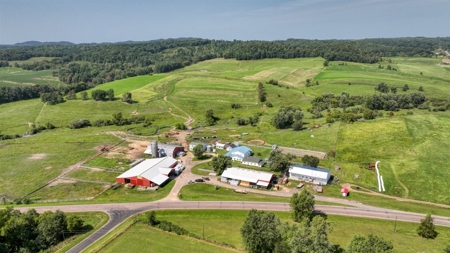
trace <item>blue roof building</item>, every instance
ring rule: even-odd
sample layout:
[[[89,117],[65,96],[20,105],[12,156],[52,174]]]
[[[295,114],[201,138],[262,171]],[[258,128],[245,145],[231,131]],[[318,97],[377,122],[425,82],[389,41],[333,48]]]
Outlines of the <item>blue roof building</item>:
[[[229,151],[225,156],[228,156],[232,158],[232,160],[241,161],[246,157],[252,156],[253,152],[252,150],[245,146],[239,146],[241,147],[237,147]]]

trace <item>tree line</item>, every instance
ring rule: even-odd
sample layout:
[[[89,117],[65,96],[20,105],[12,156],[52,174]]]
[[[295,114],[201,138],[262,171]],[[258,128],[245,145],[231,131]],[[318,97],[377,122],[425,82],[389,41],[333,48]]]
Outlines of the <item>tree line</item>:
[[[367,63],[373,63],[381,61],[381,57],[390,56],[424,56],[431,57],[436,48],[450,48],[450,38],[410,38],[406,39],[394,39],[350,40],[308,40],[264,41],[233,41],[198,39],[172,39],[146,42],[132,43],[59,45],[25,46],[6,46],[0,47],[0,65],[5,66],[11,61],[23,61],[35,57],[53,57],[53,59],[32,62],[14,63],[13,66],[36,71],[48,69],[57,69],[53,74],[62,82],[70,85],[69,90],[81,82],[87,84],[83,89],[88,89],[103,83],[134,76],[168,72],[202,61],[221,57],[226,58],[234,58],[238,60],[253,60],[271,58],[289,58],[322,57],[329,61],[349,61]],[[15,95],[4,95],[8,90],[0,89],[0,103],[40,97],[40,87],[38,90],[38,95],[31,89],[8,89]]]
[[[47,249],[76,234],[84,233],[93,228],[84,225],[84,221],[76,215],[67,216],[64,212],[58,210],[54,213],[49,211],[39,214],[33,208],[23,213],[8,206],[8,208],[0,210],[0,252],[10,253],[17,252],[43,252]]]

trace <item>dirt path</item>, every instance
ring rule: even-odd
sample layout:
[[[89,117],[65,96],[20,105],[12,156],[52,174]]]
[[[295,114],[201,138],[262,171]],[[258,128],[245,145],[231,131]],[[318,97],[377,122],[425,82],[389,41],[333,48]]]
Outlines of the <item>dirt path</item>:
[[[435,206],[439,207],[448,208],[450,209],[450,205],[435,203],[417,200],[407,198],[392,196],[380,193],[364,188],[360,186],[349,183],[345,183],[340,185],[345,188],[346,188],[351,192],[355,192],[369,195],[380,196],[386,198],[394,199],[398,201],[405,202],[409,202],[422,204]],[[363,190],[358,190],[354,188],[358,187]]]
[[[187,115],[187,119],[186,117],[178,116],[176,117],[181,117],[188,120],[185,122],[184,123],[188,128],[189,130],[190,128],[190,124],[192,124],[195,120],[196,119],[192,118],[190,114],[189,114],[185,111],[178,107],[174,104],[171,102],[167,100],[167,96],[164,97],[164,101],[165,101],[169,103],[175,108]],[[175,115],[170,112],[169,113],[171,114],[175,116],[177,115]]]

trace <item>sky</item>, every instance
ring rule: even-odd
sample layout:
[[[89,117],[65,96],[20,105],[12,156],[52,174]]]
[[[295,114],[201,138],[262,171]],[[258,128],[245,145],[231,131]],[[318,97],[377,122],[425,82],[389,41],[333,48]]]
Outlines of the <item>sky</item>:
[[[317,39],[352,39],[406,37],[450,37],[450,0],[266,0],[100,0],[0,0],[0,44],[12,44],[31,40],[42,41],[67,41],[78,43],[135,41],[187,37],[229,40],[284,40],[290,38]]]

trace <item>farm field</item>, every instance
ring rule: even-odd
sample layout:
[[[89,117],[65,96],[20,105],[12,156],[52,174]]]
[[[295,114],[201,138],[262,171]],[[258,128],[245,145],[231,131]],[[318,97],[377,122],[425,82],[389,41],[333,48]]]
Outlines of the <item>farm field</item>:
[[[21,134],[30,131],[29,123],[40,125],[51,123],[58,129],[47,130],[27,138],[0,141],[0,175],[1,180],[0,193],[12,197],[19,197],[61,174],[64,169],[86,159],[97,152],[99,146],[118,144],[121,140],[109,133],[122,132],[132,133],[147,140],[173,141],[174,139],[154,135],[170,129],[177,123],[185,122],[189,114],[196,120],[190,125],[195,128],[192,135],[197,137],[217,135],[221,141],[261,142],[269,146],[275,143],[279,146],[335,153],[335,157],[320,162],[321,166],[331,169],[337,164],[341,166],[341,171],[331,171],[343,182],[352,182],[371,189],[377,187],[374,172],[361,168],[361,163],[380,161],[380,168],[386,187],[386,193],[391,195],[449,204],[450,200],[446,190],[450,186],[445,154],[450,146],[450,113],[414,109],[408,114],[406,110],[395,111],[392,117],[385,111],[374,120],[349,124],[337,122],[327,125],[324,118],[314,118],[307,110],[316,96],[329,92],[339,95],[344,91],[354,95],[375,95],[374,87],[381,82],[397,86],[399,95],[417,92],[419,86],[424,86],[423,94],[431,98],[447,98],[450,93],[450,71],[438,65],[441,59],[427,58],[406,58],[397,57],[379,63],[385,68],[380,70],[377,64],[370,64],[331,62],[328,67],[323,67],[321,58],[292,59],[269,59],[257,61],[238,61],[231,59],[217,59],[205,61],[170,73],[134,77],[100,85],[93,89],[114,89],[117,100],[108,102],[73,100],[53,106],[45,105],[38,99],[17,102],[0,105],[0,134]],[[73,119],[87,119],[91,121],[111,119],[113,114],[121,111],[124,117],[143,116],[150,118],[152,124],[145,128],[141,124],[124,126],[92,127],[74,130],[67,128]],[[302,131],[277,130],[269,123],[280,106],[300,106],[305,114],[305,127]],[[255,126],[237,126],[236,118],[246,118],[259,114],[259,123]],[[257,82],[263,82],[268,101],[274,107],[269,107],[258,101]],[[82,179],[108,180],[113,177],[84,171],[77,175]],[[215,126],[205,127],[205,111],[211,108],[218,119]],[[122,103],[119,98],[123,92],[132,92],[133,104]],[[264,83],[273,78],[279,80],[281,87]],[[267,149],[255,147],[255,152],[267,157]],[[0,78],[5,73],[11,74],[9,68],[0,68]],[[319,85],[305,87],[306,79]],[[405,92],[400,90],[405,83],[411,88]],[[233,103],[240,104],[241,108],[231,109]],[[385,69],[389,63],[396,71]],[[49,191],[40,197],[52,197]],[[305,128],[321,125],[309,131]],[[328,112],[322,111],[324,117]],[[359,179],[354,179],[356,173]]]
[[[24,70],[19,68],[9,67],[2,67],[0,70],[0,87],[5,86],[11,87],[14,86],[25,86],[39,84],[44,85],[61,85],[65,86],[67,84],[61,83],[57,77],[53,77],[52,72],[58,70],[48,70],[38,71]]]
[[[436,228],[439,233],[438,237],[431,244],[429,240],[421,238],[416,234],[417,223],[397,222],[396,228],[397,232],[393,232],[395,222],[382,220],[359,218],[352,218],[330,215],[326,218],[332,224],[333,230],[329,235],[329,239],[333,244],[338,245],[342,248],[346,247],[354,234],[368,235],[369,233],[380,236],[392,242],[396,252],[441,252],[444,247],[450,238],[450,229],[443,227]],[[156,219],[169,221],[186,229],[192,233],[202,236],[204,231],[205,238],[220,242],[231,244],[238,250],[244,249],[240,233],[240,229],[246,217],[248,211],[237,211],[207,210],[199,211],[195,210],[185,211],[158,211],[156,214]],[[110,243],[100,252],[113,252],[109,250],[116,249],[127,250],[133,247],[126,242],[137,240],[141,242],[140,246],[147,245],[159,245],[159,240],[153,240],[155,233],[167,233],[159,231],[140,223],[130,228]],[[275,212],[282,222],[292,222],[290,213],[286,212]],[[173,237],[178,238],[192,239],[181,236]]]

